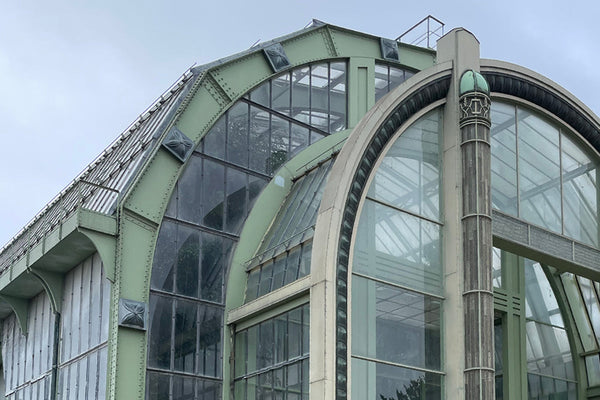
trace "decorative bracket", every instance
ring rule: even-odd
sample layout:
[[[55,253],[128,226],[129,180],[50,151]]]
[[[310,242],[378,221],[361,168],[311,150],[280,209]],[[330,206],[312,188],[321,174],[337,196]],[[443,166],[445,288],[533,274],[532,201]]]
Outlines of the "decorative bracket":
[[[177,127],[173,126],[161,144],[180,161],[184,164],[191,153],[194,143],[192,140],[187,137],[184,133],[180,131]]]
[[[291,64],[284,50],[282,45],[280,43],[276,43],[263,49],[264,53],[272,68],[274,72],[278,72],[290,66]]]
[[[381,50],[382,58],[387,59],[385,60],[399,61],[399,55],[398,44],[396,40],[388,39],[384,38],[380,38]]]
[[[119,326],[127,327],[144,331],[147,329],[148,313],[148,308],[145,302],[140,302],[132,300],[120,298],[119,301]]]

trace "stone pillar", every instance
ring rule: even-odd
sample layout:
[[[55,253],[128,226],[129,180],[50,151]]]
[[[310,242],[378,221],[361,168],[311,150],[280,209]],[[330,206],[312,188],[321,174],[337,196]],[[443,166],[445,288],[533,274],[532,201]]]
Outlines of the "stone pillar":
[[[463,286],[465,366],[464,371],[465,400],[491,400],[495,399],[494,382],[494,345],[493,334],[494,312],[492,278],[491,179],[490,124],[490,108],[489,87],[483,76],[473,70],[467,70],[461,76],[459,94],[459,120],[462,162],[462,228],[463,250]]]

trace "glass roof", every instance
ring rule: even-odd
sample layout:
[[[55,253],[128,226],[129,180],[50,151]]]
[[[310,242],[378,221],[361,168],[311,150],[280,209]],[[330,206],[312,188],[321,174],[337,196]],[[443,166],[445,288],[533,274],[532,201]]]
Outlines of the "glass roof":
[[[318,210],[327,178],[335,158],[331,158],[295,181],[284,203],[280,209],[270,229],[266,234],[258,254],[252,265],[256,265],[277,255],[313,237]]]

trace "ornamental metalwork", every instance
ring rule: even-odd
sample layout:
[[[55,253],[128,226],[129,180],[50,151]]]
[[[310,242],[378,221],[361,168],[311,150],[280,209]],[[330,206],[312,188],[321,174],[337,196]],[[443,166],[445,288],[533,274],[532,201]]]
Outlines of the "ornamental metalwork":
[[[459,101],[460,121],[460,128],[473,123],[483,124],[488,127],[491,127],[490,116],[490,107],[491,105],[490,98],[486,95],[480,92],[469,92],[460,97]]]
[[[146,303],[121,298],[119,301],[119,326],[127,327],[142,330],[146,330],[147,322],[147,308]]]
[[[399,55],[398,44],[395,40],[383,38],[380,39],[382,57],[387,60],[399,61]]]
[[[176,127],[172,127],[167,136],[162,143],[165,148],[179,160],[182,162],[185,162],[191,153],[193,146],[194,142],[190,139],[182,132]]]
[[[290,66],[291,64],[281,44],[277,43],[265,48],[264,49],[264,53],[272,68],[274,72],[278,72]]]

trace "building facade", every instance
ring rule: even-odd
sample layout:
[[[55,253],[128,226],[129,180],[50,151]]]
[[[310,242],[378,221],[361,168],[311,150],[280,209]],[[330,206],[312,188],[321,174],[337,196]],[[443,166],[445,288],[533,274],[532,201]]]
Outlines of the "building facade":
[[[600,399],[600,300],[599,183],[600,119],[568,91],[533,71],[501,61],[480,59],[478,40],[464,28],[453,29],[439,40],[435,51],[314,21],[310,27],[207,65],[190,69],[0,252],[0,306],[4,394],[8,399],[238,399],[380,399]]]

